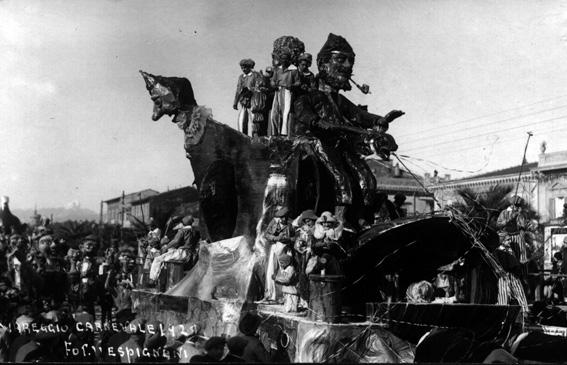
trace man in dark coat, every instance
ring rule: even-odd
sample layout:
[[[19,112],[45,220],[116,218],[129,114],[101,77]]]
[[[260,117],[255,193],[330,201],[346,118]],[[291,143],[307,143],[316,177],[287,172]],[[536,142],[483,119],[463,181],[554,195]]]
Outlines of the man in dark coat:
[[[95,315],[95,310],[94,305],[98,295],[98,267],[96,259],[96,246],[98,238],[94,235],[90,235],[85,237],[82,244],[82,249],[83,259],[80,265],[79,272],[80,270],[80,297],[81,303],[89,314]]]
[[[331,34],[317,56],[317,64],[319,72],[317,89],[300,96],[294,103],[297,133],[316,137],[321,143],[315,142],[315,149],[319,158],[326,166],[333,176],[335,188],[335,205],[345,207],[352,205],[357,206],[371,206],[374,200],[376,181],[369,167],[360,157],[361,150],[357,147],[364,145],[364,138],[367,134],[366,129],[372,128],[382,120],[390,122],[404,113],[400,111],[393,111],[384,117],[365,111],[340,94],[341,89],[347,91],[351,89],[350,80],[353,70],[355,54],[349,43],[341,36]],[[337,209],[339,219],[343,220],[344,209]],[[352,221],[356,223],[360,217],[353,217]]]

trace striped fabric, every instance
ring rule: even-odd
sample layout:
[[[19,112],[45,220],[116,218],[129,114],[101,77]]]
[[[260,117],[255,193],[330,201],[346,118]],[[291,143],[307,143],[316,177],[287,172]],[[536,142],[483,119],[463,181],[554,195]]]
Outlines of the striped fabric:
[[[524,263],[528,261],[527,258],[526,242],[525,241],[524,232],[520,232],[519,234],[509,235],[510,243],[513,252],[515,257],[521,262],[519,263]]]
[[[508,273],[504,273],[498,280],[498,300],[497,304],[502,305],[509,305],[512,299],[516,299],[519,305],[521,306],[524,313],[528,313],[528,303],[525,295],[524,290],[520,281],[517,277],[512,274]]]

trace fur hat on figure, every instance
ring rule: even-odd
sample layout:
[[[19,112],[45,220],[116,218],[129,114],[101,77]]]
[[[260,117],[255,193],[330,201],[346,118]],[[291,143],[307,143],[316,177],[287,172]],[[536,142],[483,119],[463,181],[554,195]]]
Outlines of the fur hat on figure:
[[[239,64],[241,67],[246,66],[253,68],[255,65],[255,61],[254,61],[251,59],[242,59]]]
[[[341,36],[330,33],[327,40],[320,51],[317,56],[318,61],[323,58],[328,58],[333,53],[340,53],[348,55],[354,57],[355,53],[350,45],[346,40],[346,39]]]

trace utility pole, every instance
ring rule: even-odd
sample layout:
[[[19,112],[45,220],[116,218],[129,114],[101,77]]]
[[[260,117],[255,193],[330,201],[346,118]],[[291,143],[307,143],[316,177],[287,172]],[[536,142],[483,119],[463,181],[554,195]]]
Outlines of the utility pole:
[[[125,193],[123,189],[122,193],[121,204],[121,217],[120,234],[120,238],[122,242],[123,240],[123,232],[125,213]]]
[[[525,146],[522,161],[520,168],[518,179],[515,190],[514,196],[517,196],[519,185],[521,180],[521,176],[523,171],[524,164],[526,163],[526,159],[525,158],[528,146],[530,139],[533,135],[533,133],[531,132],[527,132],[528,136]]]
[[[100,210],[99,221],[99,225],[102,225],[103,223],[103,202],[101,199],[100,204]]]
[[[144,208],[142,202],[142,196],[141,192],[138,193],[139,197],[140,207],[141,211],[142,221],[145,225],[144,209],[142,208]]]

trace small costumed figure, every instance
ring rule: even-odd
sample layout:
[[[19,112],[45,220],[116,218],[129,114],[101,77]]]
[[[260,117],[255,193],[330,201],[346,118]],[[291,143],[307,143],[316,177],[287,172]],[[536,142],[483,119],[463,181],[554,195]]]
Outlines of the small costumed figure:
[[[295,243],[294,247],[297,264],[298,280],[299,280],[298,287],[300,299],[300,307],[307,308],[307,304],[309,299],[309,281],[305,272],[306,270],[307,263],[311,255],[312,246],[314,238],[315,222],[318,218],[313,210],[306,210],[294,220],[293,225],[297,227]]]
[[[277,211],[274,217],[266,229],[264,236],[267,242],[268,254],[268,260],[266,274],[265,301],[277,301],[277,296],[275,283],[272,277],[278,270],[278,258],[282,253],[291,251],[292,240],[294,235],[294,231],[290,222],[288,222],[288,209],[285,206]]]
[[[280,267],[278,273],[273,275],[276,284],[282,286],[282,291],[284,299],[284,312],[288,313],[291,312],[297,312],[299,299],[297,287],[296,288],[297,281],[297,277],[295,268],[292,262],[292,257],[286,254],[281,254],[278,258]]]

